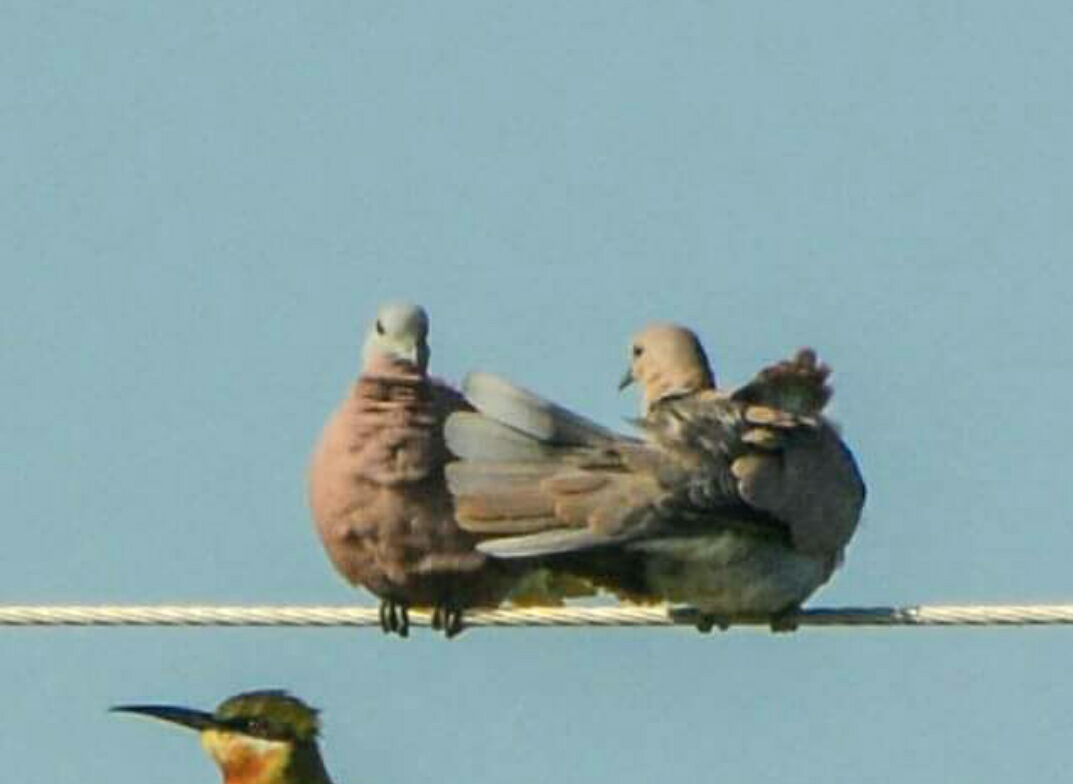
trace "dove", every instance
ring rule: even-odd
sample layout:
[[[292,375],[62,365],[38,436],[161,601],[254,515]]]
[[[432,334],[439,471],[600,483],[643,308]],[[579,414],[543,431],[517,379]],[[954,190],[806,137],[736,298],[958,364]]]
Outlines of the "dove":
[[[507,596],[522,572],[521,565],[497,561],[474,549],[475,537],[456,526],[452,499],[445,484],[444,466],[450,457],[443,440],[443,424],[448,414],[470,409],[461,394],[443,382],[427,376],[429,319],[423,307],[394,301],[381,306],[364,342],[362,373],[325,426],[313,454],[309,474],[309,502],[315,526],[333,566],[349,583],[364,586],[382,600],[380,610],[383,631],[408,634],[410,607],[433,607],[433,625],[452,637],[462,629],[463,611],[471,607],[495,607]]]
[[[447,467],[447,477],[460,526],[482,538],[478,550],[505,560],[540,559],[551,568],[581,576],[631,602],[687,603],[699,613],[698,628],[726,627],[736,618],[766,618],[776,632],[791,629],[793,612],[834,573],[861,517],[866,490],[854,456],[822,412],[830,398],[829,369],[808,349],[762,371],[750,382],[730,393],[719,390],[704,350],[695,333],[679,325],[659,322],[643,329],[631,343],[631,362],[620,388],[636,383],[642,391],[640,438],[620,435],[491,373],[472,373],[463,385],[465,395],[477,411],[452,413],[444,427],[448,446],[461,459]]]

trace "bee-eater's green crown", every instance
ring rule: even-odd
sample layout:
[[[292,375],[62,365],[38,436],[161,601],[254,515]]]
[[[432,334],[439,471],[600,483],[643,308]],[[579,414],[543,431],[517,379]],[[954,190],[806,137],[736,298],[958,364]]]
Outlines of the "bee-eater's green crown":
[[[223,702],[216,708],[215,719],[223,725],[228,726],[250,735],[276,740],[287,740],[301,742],[311,742],[317,737],[319,730],[318,711],[283,690],[257,690],[234,695]]]

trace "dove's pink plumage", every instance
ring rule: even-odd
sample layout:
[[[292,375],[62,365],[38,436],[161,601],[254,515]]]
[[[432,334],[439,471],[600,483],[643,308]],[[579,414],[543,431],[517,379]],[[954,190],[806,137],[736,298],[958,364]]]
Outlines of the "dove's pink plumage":
[[[444,466],[449,456],[443,437],[443,422],[451,412],[469,409],[461,395],[442,382],[430,379],[420,367],[392,356],[373,354],[349,394],[328,421],[313,455],[309,478],[309,499],[316,527],[329,556],[338,571],[353,584],[361,584],[390,605],[430,607],[455,613],[472,606],[496,606],[508,593],[519,570],[474,551],[474,536],[458,528],[453,517],[453,503],[445,485]]]

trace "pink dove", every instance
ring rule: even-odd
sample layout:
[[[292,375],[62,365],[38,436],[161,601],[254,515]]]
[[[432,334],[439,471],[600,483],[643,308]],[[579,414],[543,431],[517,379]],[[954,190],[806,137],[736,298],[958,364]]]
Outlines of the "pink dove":
[[[445,383],[427,376],[429,318],[422,307],[406,303],[383,304],[364,344],[362,374],[327,423],[314,452],[309,477],[309,500],[317,531],[334,566],[350,583],[362,585],[381,599],[381,624],[386,632],[408,633],[408,607],[433,607],[433,625],[452,637],[461,630],[463,609],[499,605],[523,571],[520,565],[496,561],[474,549],[475,537],[457,526],[453,517],[453,502],[445,484],[444,467],[450,456],[443,440],[443,423],[450,413],[471,410],[460,394]]]

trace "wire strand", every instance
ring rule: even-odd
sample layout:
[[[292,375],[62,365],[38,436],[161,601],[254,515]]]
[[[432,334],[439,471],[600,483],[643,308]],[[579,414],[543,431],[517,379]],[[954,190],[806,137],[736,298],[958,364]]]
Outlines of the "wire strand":
[[[379,608],[335,606],[208,606],[158,605],[92,606],[84,605],[29,606],[0,606],[0,626],[92,626],[337,627],[380,627]],[[1073,624],[1073,604],[1043,605],[943,605],[896,607],[857,607],[809,609],[780,618],[783,627],[908,626],[1016,626]],[[475,610],[465,613],[465,627],[639,627],[696,625],[700,616],[689,608],[615,606],[611,607],[564,607]],[[768,626],[771,619],[764,617],[727,618],[727,625]],[[415,610],[410,612],[411,626],[431,626],[431,613]]]

